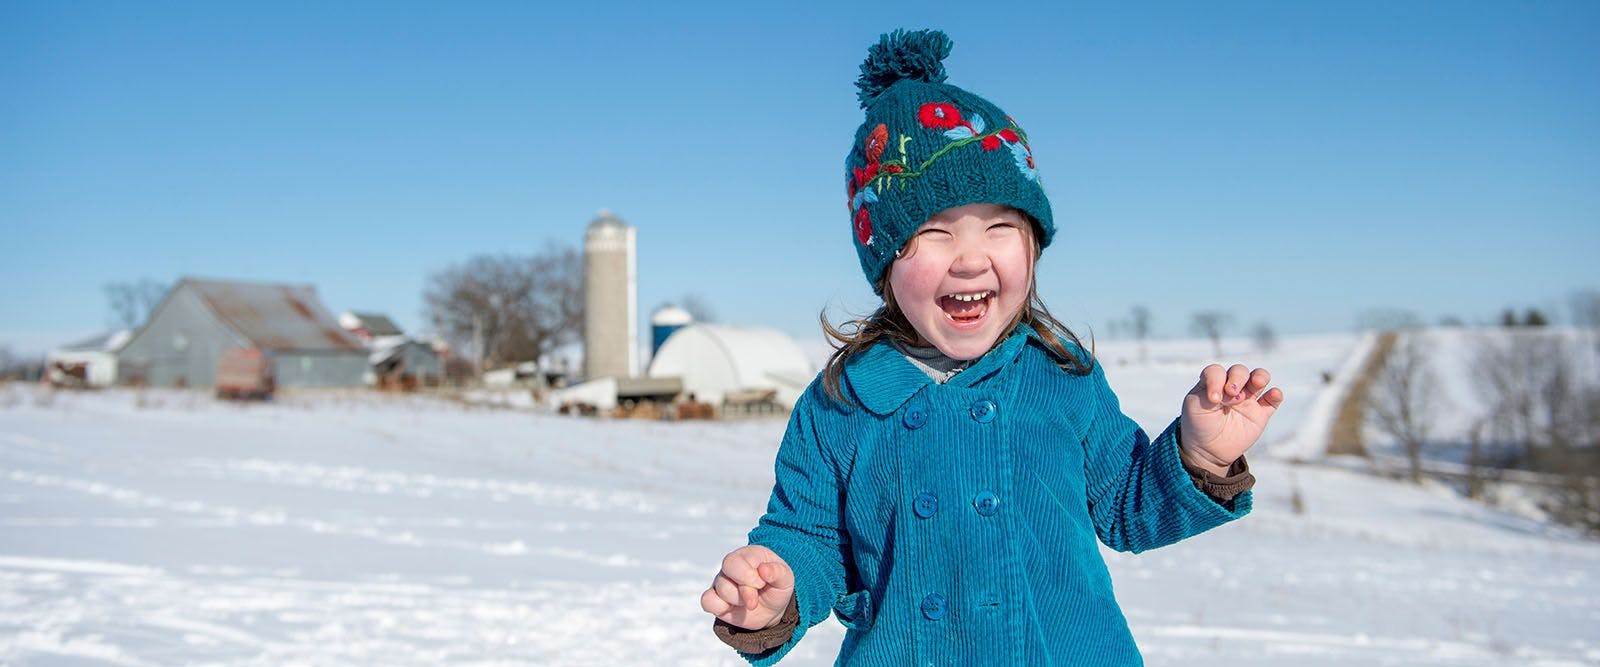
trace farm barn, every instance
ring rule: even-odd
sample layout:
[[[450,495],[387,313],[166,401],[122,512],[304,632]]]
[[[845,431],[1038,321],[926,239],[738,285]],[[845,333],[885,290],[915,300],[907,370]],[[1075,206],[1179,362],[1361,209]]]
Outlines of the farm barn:
[[[368,350],[353,336],[342,328],[322,305],[313,286],[183,278],[168,292],[143,327],[137,330],[119,354],[118,382],[159,386],[214,386],[220,354],[227,348],[259,348],[271,358],[278,387],[362,387],[368,367]]]

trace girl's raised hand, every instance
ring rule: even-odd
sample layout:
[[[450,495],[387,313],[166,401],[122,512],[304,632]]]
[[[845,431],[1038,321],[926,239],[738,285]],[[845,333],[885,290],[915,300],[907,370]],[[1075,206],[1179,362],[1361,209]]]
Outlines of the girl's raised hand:
[[[1225,371],[1220,365],[1211,364],[1203,370],[1196,385],[1184,398],[1180,420],[1181,453],[1185,461],[1220,475],[1225,474],[1231,464],[1255,443],[1284,398],[1282,390],[1275,388],[1268,389],[1271,377],[1267,370],[1260,368],[1250,370],[1237,363]]]
[[[774,552],[764,546],[750,545],[731,551],[723,560],[722,567],[709,589],[702,594],[701,603],[705,611],[730,624],[750,630],[763,629],[777,624],[794,593],[794,575],[789,566]]]

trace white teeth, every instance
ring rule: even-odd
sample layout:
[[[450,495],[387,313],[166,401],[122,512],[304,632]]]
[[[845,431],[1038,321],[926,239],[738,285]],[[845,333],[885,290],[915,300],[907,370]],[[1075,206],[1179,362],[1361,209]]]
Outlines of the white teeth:
[[[952,299],[965,302],[976,301],[986,298],[993,293],[989,289],[985,291],[965,294],[953,294],[948,296]]]

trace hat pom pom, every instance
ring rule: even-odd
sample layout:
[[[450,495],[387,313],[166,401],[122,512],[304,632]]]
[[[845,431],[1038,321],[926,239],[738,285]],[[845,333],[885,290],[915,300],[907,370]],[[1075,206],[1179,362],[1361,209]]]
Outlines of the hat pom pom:
[[[859,102],[863,109],[894,83],[906,79],[942,84],[947,77],[942,61],[950,53],[953,43],[944,32],[936,30],[924,30],[908,31],[900,29],[881,36],[877,44],[869,48],[866,60],[862,63],[860,76],[856,81]]]

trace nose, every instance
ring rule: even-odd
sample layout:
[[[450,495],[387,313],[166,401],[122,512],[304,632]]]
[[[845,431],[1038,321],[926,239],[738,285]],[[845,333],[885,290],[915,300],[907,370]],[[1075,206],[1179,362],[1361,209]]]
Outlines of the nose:
[[[986,249],[982,244],[972,243],[964,243],[958,250],[949,270],[952,276],[961,277],[971,277],[983,274],[989,269],[991,262]]]

